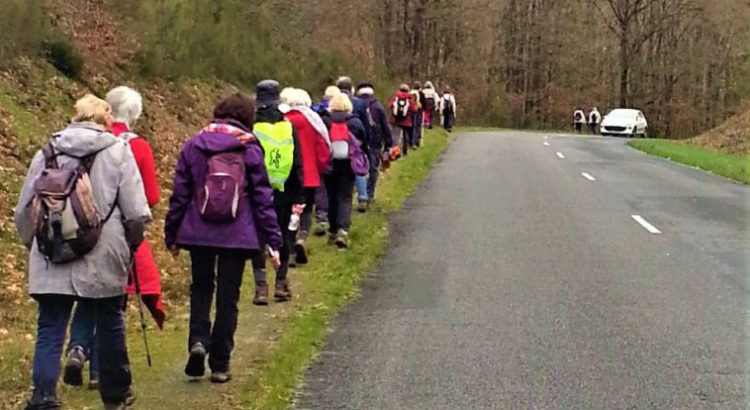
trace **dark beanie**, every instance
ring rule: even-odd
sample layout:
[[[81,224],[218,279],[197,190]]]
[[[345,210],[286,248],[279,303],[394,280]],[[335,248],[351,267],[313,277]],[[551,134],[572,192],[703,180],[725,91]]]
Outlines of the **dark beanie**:
[[[279,83],[271,79],[260,81],[256,86],[256,104],[258,109],[269,107],[278,106],[280,102],[280,96]]]

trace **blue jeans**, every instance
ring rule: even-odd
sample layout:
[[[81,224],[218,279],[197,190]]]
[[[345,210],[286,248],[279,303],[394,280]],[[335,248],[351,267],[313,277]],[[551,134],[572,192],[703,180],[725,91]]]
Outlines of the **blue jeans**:
[[[98,379],[98,358],[95,340],[96,322],[96,317],[94,308],[92,304],[81,303],[77,303],[73,313],[73,317],[70,328],[70,340],[68,350],[74,347],[81,347],[89,363],[89,369],[90,379]]]
[[[95,343],[99,346],[98,355],[100,366],[100,396],[105,403],[118,403],[123,401],[132,382],[125,342],[125,330],[122,310],[123,296],[109,298],[95,299],[79,298],[77,303],[93,309],[97,331]],[[61,370],[61,358],[68,323],[75,300],[75,296],[50,294],[48,295],[35,295],[38,305],[37,337],[33,362],[33,382],[36,389],[54,393]]]
[[[355,176],[355,180],[357,195],[358,202],[364,202],[368,200],[367,181],[367,176]]]

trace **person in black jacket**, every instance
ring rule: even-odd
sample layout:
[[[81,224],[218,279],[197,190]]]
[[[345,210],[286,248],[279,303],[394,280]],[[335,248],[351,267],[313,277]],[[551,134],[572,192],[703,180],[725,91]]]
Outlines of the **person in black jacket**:
[[[389,152],[393,145],[392,137],[387,115],[385,109],[376,99],[374,95],[374,86],[370,83],[360,83],[357,88],[357,95],[364,103],[368,118],[368,123],[370,127],[370,138],[369,142],[370,152],[370,168],[367,186],[368,196],[370,201],[374,201],[377,179],[378,179],[380,162],[383,154]]]
[[[280,252],[280,265],[276,270],[274,297],[277,301],[285,301],[291,299],[291,293],[287,276],[290,254],[296,232],[290,232],[288,228],[293,209],[297,213],[301,213],[302,207],[305,202],[305,194],[302,183],[303,179],[302,156],[296,131],[290,123],[294,145],[293,156],[293,163],[290,174],[284,184],[284,190],[273,189],[274,206],[279,226],[282,232],[283,242]],[[275,124],[286,121],[282,113],[279,109],[280,99],[279,83],[274,80],[264,80],[256,85],[256,124],[261,123]],[[253,305],[268,305],[268,289],[266,281],[265,262],[264,253],[260,252],[253,260],[253,269],[255,278],[256,290]],[[263,139],[259,138],[262,144]]]

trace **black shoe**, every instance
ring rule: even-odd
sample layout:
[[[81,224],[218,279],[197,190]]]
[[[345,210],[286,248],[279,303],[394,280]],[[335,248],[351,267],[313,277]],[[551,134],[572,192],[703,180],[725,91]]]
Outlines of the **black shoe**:
[[[83,386],[83,379],[82,372],[86,357],[82,347],[78,346],[73,346],[68,352],[64,368],[64,374],[63,379],[64,383],[73,386]]]
[[[360,200],[358,203],[357,211],[360,213],[364,213],[367,211],[368,205],[368,201],[366,200]]]
[[[328,230],[329,230],[329,226],[328,222],[323,221],[321,222],[317,222],[315,232],[314,230],[314,235],[318,237],[326,236],[325,235]]]
[[[191,347],[188,361],[185,368],[185,374],[190,377],[197,378],[203,377],[205,373],[205,366],[206,348],[202,343],[198,342]]]
[[[125,398],[123,401],[114,403],[104,403],[104,410],[123,410],[133,405],[136,400],[136,396],[134,388],[131,386],[128,390]]]
[[[334,238],[334,243],[338,248],[343,249],[348,248],[349,244],[348,236],[348,232],[342,229],[339,229]]]
[[[88,389],[91,390],[98,390],[99,388],[99,382],[98,377],[92,376],[90,376],[88,385]]]
[[[295,262],[300,265],[308,264],[308,259],[306,241],[305,239],[298,239],[295,244],[294,248],[295,252]]]
[[[30,400],[29,400],[23,410],[62,410],[61,403],[57,400],[55,392],[45,392],[35,389]]]

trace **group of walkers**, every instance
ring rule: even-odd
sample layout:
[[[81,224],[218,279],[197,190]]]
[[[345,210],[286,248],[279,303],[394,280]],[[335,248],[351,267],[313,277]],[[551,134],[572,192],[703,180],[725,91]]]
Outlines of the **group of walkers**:
[[[577,107],[573,113],[573,125],[576,131],[576,132],[580,133],[585,125],[588,125],[590,133],[596,135],[598,132],[598,127],[601,122],[602,117],[597,107],[593,107],[587,115],[581,107]]]
[[[456,102],[448,87],[439,96],[431,82],[402,85],[384,107],[375,97],[375,86],[364,81],[354,88],[350,77],[341,77],[314,106],[307,91],[291,87],[282,89],[276,80],[258,82],[254,97],[238,92],[225,97],[214,108],[211,120],[183,145],[178,157],[164,230],[165,245],[175,257],[184,249],[191,259],[190,312],[186,375],[193,379],[205,376],[207,357],[211,383],[225,383],[231,379],[230,362],[238,316],[238,302],[246,261],[251,261],[255,285],[253,304],[263,306],[270,302],[265,263],[270,259],[275,275],[273,298],[279,303],[293,297],[287,274],[290,266],[309,263],[307,240],[315,219],[314,236],[328,236],[330,244],[342,249],[349,247],[349,231],[355,190],[361,213],[375,200],[378,175],[394,160],[421,146],[424,128],[431,128],[436,114],[447,131],[451,131],[456,117]],[[60,409],[55,387],[62,371],[65,384],[82,386],[84,362],[89,362],[89,388],[98,389],[106,409],[123,409],[135,400],[125,338],[124,311],[128,295],[135,294],[139,306],[146,305],[160,329],[164,321],[159,273],[144,233],[160,196],[151,146],[132,131],[141,114],[143,101],[139,93],[129,87],[116,87],[104,99],[88,94],[75,103],[75,115],[65,129],[56,133],[33,158],[14,213],[19,235],[29,250],[29,292],[38,303],[37,336],[33,364],[34,391],[25,409]],[[64,368],[61,364],[69,320],[73,315]],[[211,306],[215,296],[216,306],[212,325]]]

